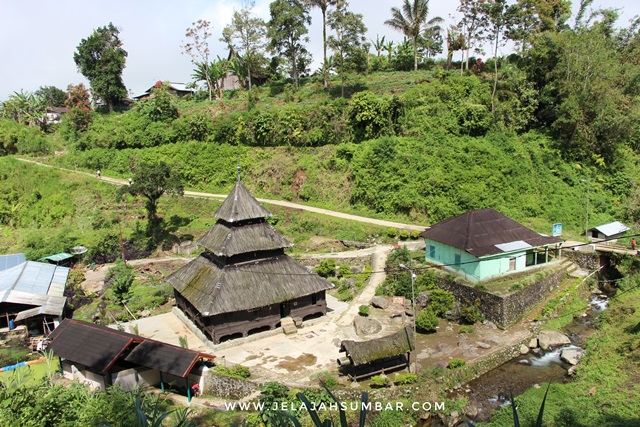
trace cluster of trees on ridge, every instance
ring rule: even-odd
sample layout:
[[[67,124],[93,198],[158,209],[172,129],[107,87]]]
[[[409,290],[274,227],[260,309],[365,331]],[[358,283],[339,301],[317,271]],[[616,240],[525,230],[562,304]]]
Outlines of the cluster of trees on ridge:
[[[228,184],[216,176],[239,159],[264,193],[343,206],[341,200],[312,183],[333,175],[343,186],[347,202],[376,212],[437,221],[466,210],[491,206],[517,218],[539,217],[578,224],[584,196],[580,179],[598,175],[591,188],[602,196],[596,208],[605,215],[636,222],[639,210],[633,203],[637,171],[632,164],[638,148],[638,103],[640,67],[637,60],[640,47],[639,19],[624,28],[616,28],[617,12],[610,9],[587,12],[591,2],[584,1],[571,27],[569,1],[461,1],[459,10],[464,20],[446,29],[440,19],[429,17],[427,0],[405,1],[402,8],[393,8],[387,23],[407,36],[406,43],[395,46],[379,38],[369,46],[356,30],[358,40],[339,51],[332,38],[340,38],[334,19],[343,15],[362,21],[358,15],[350,16],[347,2],[329,1],[310,2],[321,8],[327,23],[327,46],[334,54],[334,60],[324,60],[322,73],[308,78],[304,42],[310,5],[294,0],[272,2],[272,20],[260,23],[247,7],[235,12],[232,23],[222,32],[235,58],[228,64],[246,88],[224,92],[212,74],[218,60],[210,62],[208,42],[211,30],[207,22],[200,21],[187,31],[184,49],[195,61],[194,79],[204,82],[204,90],[191,99],[177,100],[162,83],[154,89],[154,96],[127,109],[91,109],[89,90],[81,85],[70,86],[68,94],[50,87],[40,88],[51,106],[64,100],[69,109],[61,125],[45,127],[34,107],[36,97],[21,92],[3,104],[0,125],[0,153],[43,154],[61,148],[69,153],[54,160],[66,166],[107,169],[128,177],[137,163],[164,161],[178,165],[189,187],[218,190]],[[327,148],[304,167],[310,179],[295,195],[262,183],[265,168],[252,159],[245,147],[286,148],[295,161],[303,161],[303,150]],[[74,59],[82,67],[85,47],[112,46],[114,61],[108,69],[86,65],[92,74],[112,72],[119,79],[126,55],[116,29],[111,23],[80,43]],[[472,57],[473,52],[487,43],[498,47],[508,40],[517,45],[517,53],[483,62]],[[116,100],[121,80],[100,77],[90,83],[94,99]],[[268,61],[265,55],[268,40],[291,40],[292,46],[270,46],[277,60]],[[120,82],[101,96],[103,81]],[[447,59],[432,59],[447,45]],[[463,53],[460,63],[451,62],[454,51]],[[305,19],[294,22],[283,18],[289,13]],[[342,65],[329,73],[331,63]],[[440,36],[444,44],[431,43]],[[236,67],[244,61],[246,69]]]

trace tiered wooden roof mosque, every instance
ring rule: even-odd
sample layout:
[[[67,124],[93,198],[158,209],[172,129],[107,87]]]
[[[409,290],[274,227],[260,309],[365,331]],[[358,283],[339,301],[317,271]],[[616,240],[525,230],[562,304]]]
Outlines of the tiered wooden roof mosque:
[[[196,243],[205,249],[201,255],[169,276],[168,280],[173,286],[177,294],[187,300],[203,318],[230,313],[253,310],[287,302],[306,296],[317,294],[333,287],[331,283],[299,264],[283,252],[292,245],[265,220],[270,214],[253,196],[242,182],[238,171],[238,181],[214,216],[218,222]]]

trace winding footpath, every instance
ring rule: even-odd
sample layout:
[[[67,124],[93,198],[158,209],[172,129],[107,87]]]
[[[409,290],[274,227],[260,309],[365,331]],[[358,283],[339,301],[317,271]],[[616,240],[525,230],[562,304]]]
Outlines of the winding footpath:
[[[259,202],[288,208],[301,210],[344,219],[373,224],[381,226],[407,230],[411,230],[424,231],[427,227],[422,225],[408,224],[383,220],[364,217],[301,204],[278,200],[271,199],[257,198]],[[82,171],[68,169],[46,164],[33,160],[17,157],[16,159],[23,162],[34,164],[40,166],[58,169],[67,172],[79,174],[93,177],[94,174]],[[190,197],[214,199],[224,199],[229,195],[225,194],[217,194],[185,190],[184,195]],[[103,175],[100,179],[106,182],[121,186],[129,184],[126,180],[117,178],[107,177]]]

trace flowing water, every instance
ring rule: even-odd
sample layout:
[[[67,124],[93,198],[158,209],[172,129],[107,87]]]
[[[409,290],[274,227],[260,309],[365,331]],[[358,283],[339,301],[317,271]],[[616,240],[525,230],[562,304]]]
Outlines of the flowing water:
[[[603,296],[595,296],[589,301],[591,309],[586,316],[577,319],[563,331],[571,338],[572,344],[546,352],[536,349],[539,353],[531,353],[516,358],[485,374],[454,393],[451,397],[466,398],[471,406],[476,407],[467,415],[475,421],[487,421],[493,412],[501,407],[509,404],[509,395],[517,396],[532,386],[546,387],[547,383],[552,382],[557,383],[571,380],[567,375],[567,369],[571,366],[560,359],[561,352],[566,349],[580,349],[585,343],[586,339],[594,329],[591,322],[607,308],[608,300]],[[475,409],[477,409],[477,415],[473,416]]]

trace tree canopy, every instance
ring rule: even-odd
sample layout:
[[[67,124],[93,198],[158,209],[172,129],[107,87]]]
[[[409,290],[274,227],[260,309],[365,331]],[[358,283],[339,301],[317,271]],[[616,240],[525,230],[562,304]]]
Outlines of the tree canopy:
[[[113,111],[113,106],[127,96],[127,91],[122,79],[122,75],[125,65],[127,53],[122,47],[122,43],[119,37],[119,30],[110,22],[107,26],[98,28],[87,38],[82,40],[76,49],[73,59],[80,73],[89,80],[95,103],[100,100],[108,105],[109,111]]]

